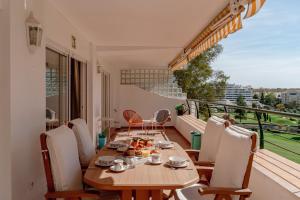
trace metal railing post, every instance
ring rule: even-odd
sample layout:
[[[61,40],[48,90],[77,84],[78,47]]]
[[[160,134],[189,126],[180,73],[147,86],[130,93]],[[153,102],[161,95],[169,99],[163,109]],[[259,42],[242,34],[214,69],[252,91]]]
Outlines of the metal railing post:
[[[211,113],[210,109],[209,104],[206,104],[208,110],[209,118],[211,117]]]
[[[228,113],[227,108],[224,104],[224,110],[226,114]]]
[[[199,110],[197,106],[197,103],[198,102],[194,101],[196,109],[196,116],[198,120],[199,118]]]
[[[186,101],[187,103],[189,116],[191,114],[191,110],[188,99]]]
[[[260,149],[264,149],[264,135],[263,128],[261,122],[261,113],[259,113],[256,111],[255,113],[258,121],[258,125],[260,130]]]

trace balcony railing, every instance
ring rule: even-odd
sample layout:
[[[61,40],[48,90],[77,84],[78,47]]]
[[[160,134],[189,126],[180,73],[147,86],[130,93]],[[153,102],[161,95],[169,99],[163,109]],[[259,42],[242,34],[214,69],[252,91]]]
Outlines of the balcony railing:
[[[188,112],[196,117],[204,120],[213,115],[228,118],[235,121],[233,122],[237,125],[258,132],[260,137],[260,148],[263,149],[265,148],[300,164],[300,114],[281,112],[272,110],[262,109],[217,103],[209,103],[192,99],[188,99],[187,102]]]

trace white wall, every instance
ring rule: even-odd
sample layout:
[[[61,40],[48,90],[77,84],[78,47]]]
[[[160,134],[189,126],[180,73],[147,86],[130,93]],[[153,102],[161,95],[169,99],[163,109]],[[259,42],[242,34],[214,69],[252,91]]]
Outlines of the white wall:
[[[8,0],[2,0],[2,8],[0,8],[0,94],[1,92],[0,99],[0,158],[0,200],[7,200],[11,198],[11,179],[10,181],[11,173],[11,168],[10,142],[11,138],[10,133],[10,46],[9,44],[10,38],[9,19],[10,21],[9,12],[9,5]]]
[[[59,46],[70,52],[83,58],[83,59],[90,60],[90,41],[86,38],[84,33],[73,25],[71,21],[70,21],[52,4],[50,0],[44,0],[44,8],[45,6],[44,13],[45,17],[44,26],[46,37],[47,45],[51,45],[52,41],[56,46]],[[71,47],[71,37],[72,35],[76,37],[77,46],[76,50]]]
[[[39,138],[40,133],[44,131],[45,123],[45,86],[44,82],[45,72],[45,50],[44,45],[33,54],[29,52],[26,42],[25,20],[29,13],[24,8],[24,2],[17,0],[10,0],[11,11],[10,15],[11,19],[11,72],[11,137],[12,165],[12,199],[40,199],[45,191],[45,176],[42,168]],[[42,1],[35,0],[32,8],[36,17],[42,24],[44,19],[43,12],[43,6]]]
[[[44,34],[42,46],[37,49],[35,53],[30,53],[26,43],[25,20],[28,15],[28,10],[25,10],[24,1],[16,0],[4,0],[4,9],[0,11],[0,59],[1,63],[0,72],[0,86],[1,90],[0,105],[0,124],[1,128],[0,149],[1,162],[0,167],[0,199],[7,200],[11,199],[38,200],[42,199],[46,191],[46,185],[45,176],[42,164],[39,137],[41,132],[45,132],[45,104],[46,100],[45,91],[45,53],[46,41],[59,48],[88,61],[88,69],[92,73],[95,68],[93,62],[90,62],[91,55],[90,48],[91,42],[84,38],[83,34],[77,29],[59,12],[52,5],[48,0],[31,0],[30,7],[36,17],[44,27]],[[71,41],[71,35],[77,36],[77,50],[70,50]],[[88,87],[91,87],[93,79],[89,79]],[[90,110],[93,103],[93,100],[88,104]]]
[[[172,114],[172,121],[168,125],[175,126],[176,116],[175,106],[183,102],[182,100],[179,100],[160,96],[156,94],[148,92],[135,86],[129,85],[120,85],[119,108],[119,118],[121,122],[121,126],[128,126],[125,120],[124,120],[122,112],[127,109],[134,110],[141,115],[143,119],[152,119],[154,112],[160,109],[169,109]]]

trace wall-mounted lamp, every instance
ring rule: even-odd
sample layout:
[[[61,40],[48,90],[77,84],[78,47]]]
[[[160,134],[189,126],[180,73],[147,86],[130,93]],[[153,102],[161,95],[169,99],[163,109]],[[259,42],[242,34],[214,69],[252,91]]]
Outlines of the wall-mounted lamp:
[[[28,47],[31,52],[34,52],[36,48],[41,46],[42,37],[43,31],[42,27],[38,20],[34,17],[32,10],[25,22],[26,28],[27,41]]]

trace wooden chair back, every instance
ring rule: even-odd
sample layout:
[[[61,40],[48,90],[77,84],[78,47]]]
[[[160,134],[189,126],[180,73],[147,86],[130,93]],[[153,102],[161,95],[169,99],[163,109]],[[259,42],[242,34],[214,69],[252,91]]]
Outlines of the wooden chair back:
[[[142,117],[134,111],[132,110],[124,110],[123,112],[123,116],[126,121],[131,124],[140,123],[144,122],[143,121]]]
[[[45,173],[46,177],[47,184],[47,188],[48,192],[55,192],[54,181],[51,169],[51,164],[49,152],[47,145],[46,139],[47,141],[47,135],[44,133],[43,132],[40,136],[41,149],[42,153],[43,160]]]
[[[254,156],[255,153],[257,149],[257,134],[253,134],[251,137],[252,144],[251,145],[251,153],[249,157],[247,166],[243,182],[242,187],[244,189],[248,188],[251,172]]]

